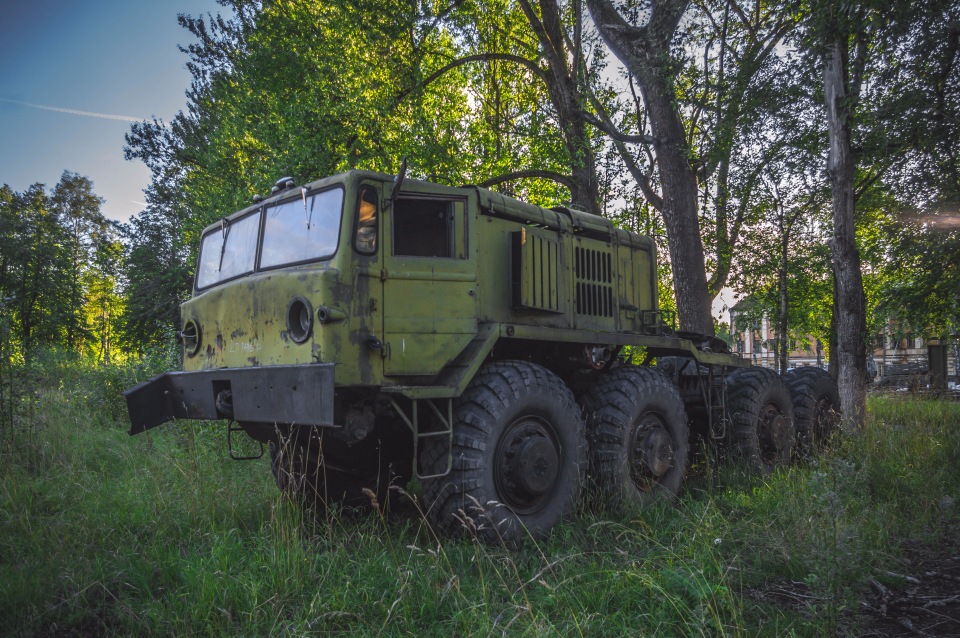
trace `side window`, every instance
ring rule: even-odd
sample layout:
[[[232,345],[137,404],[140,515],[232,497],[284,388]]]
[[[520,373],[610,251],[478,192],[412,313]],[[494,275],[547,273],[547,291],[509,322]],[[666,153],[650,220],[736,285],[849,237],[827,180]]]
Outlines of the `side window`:
[[[400,198],[395,203],[393,213],[393,254],[399,256],[436,257],[465,259],[464,230],[464,203],[459,201],[428,199]]]
[[[370,188],[362,188],[359,194],[355,238],[354,244],[357,251],[363,254],[372,254],[376,252],[377,246],[377,199],[376,192]]]

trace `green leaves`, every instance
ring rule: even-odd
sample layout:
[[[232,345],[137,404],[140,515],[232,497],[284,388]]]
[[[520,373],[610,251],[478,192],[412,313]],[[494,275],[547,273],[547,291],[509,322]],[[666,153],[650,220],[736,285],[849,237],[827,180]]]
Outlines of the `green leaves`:
[[[193,42],[185,47],[193,80],[186,109],[168,125],[158,121],[135,124],[127,138],[127,157],[144,161],[153,173],[148,211],[129,227],[132,295],[126,329],[142,343],[175,323],[177,301],[187,294],[199,232],[206,224],[247,205],[254,194],[267,192],[277,177],[291,174],[298,182],[355,167],[393,172],[402,156],[409,156],[413,175],[457,183],[493,183],[501,191],[545,206],[569,201],[658,238],[666,255],[664,203],[666,151],[651,140],[650,106],[635,74],[624,83],[599,37],[599,26],[573,2],[492,0],[446,3],[412,3],[400,0],[258,2],[225,0],[223,16],[180,19]],[[666,42],[651,59],[668,71],[662,105],[676,110],[680,151],[671,170],[686,175],[683,204],[693,211],[704,247],[709,295],[731,282],[750,294],[774,290],[782,231],[777,229],[778,204],[793,216],[787,260],[790,318],[797,331],[823,331],[832,295],[823,242],[830,228],[823,214],[825,135],[817,41],[830,18],[864,33],[850,40],[852,78],[869,80],[857,89],[852,141],[859,158],[856,193],[865,212],[875,191],[892,196],[872,213],[857,213],[871,273],[895,272],[899,287],[909,278],[880,247],[907,234],[881,222],[898,209],[914,207],[934,210],[960,200],[960,166],[951,141],[960,137],[957,4],[940,0],[907,11],[895,3],[707,2],[655,2],[663,12],[651,24],[650,4],[586,3],[623,10],[615,16],[636,38],[667,29]],[[614,141],[599,125],[638,135],[630,142]],[[879,280],[871,274],[869,298],[880,300]],[[670,243],[694,245],[696,238],[671,236]],[[677,306],[692,292],[682,288]]]
[[[102,199],[94,193],[92,183],[88,178],[66,171],[48,196],[42,184],[35,184],[21,194],[4,185],[0,190],[0,296],[6,318],[3,336],[5,353],[17,351],[24,357],[38,347],[64,347],[71,351],[91,354],[99,359],[109,359],[112,337],[119,312],[116,284],[119,250],[115,228],[100,213]]]

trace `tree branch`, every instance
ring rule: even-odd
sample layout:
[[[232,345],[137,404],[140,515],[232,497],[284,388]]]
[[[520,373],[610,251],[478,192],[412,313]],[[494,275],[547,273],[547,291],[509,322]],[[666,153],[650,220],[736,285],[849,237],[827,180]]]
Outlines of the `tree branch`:
[[[736,13],[744,27],[747,29],[754,41],[758,41],[758,38],[756,30],[743,10],[735,0],[729,0],[728,5]]]
[[[641,134],[636,135],[623,133],[609,120],[603,121],[589,113],[584,111],[581,115],[585,121],[602,131],[616,141],[628,143],[636,143],[653,144],[658,140],[652,136]],[[596,98],[591,98],[592,102]]]
[[[425,78],[420,88],[425,87],[452,69],[474,62],[483,61],[499,60],[513,62],[525,67],[533,73],[546,84],[548,81],[547,73],[532,61],[517,55],[502,53],[484,53],[467,56],[454,60],[435,71]]]
[[[663,203],[663,199],[653,188],[649,176],[640,169],[632,155],[621,140],[613,137],[615,146],[632,176],[640,188],[644,196],[656,210],[662,210]],[[609,127],[615,129],[605,109],[596,97],[591,94],[590,98],[592,104],[600,116]]]
[[[547,25],[538,17],[527,0],[520,0],[519,4],[527,19],[543,50],[544,55],[549,59],[551,65],[558,72],[567,73],[565,57],[562,50],[558,49],[558,43],[555,42],[548,31]]]
[[[534,178],[547,179],[558,183],[570,189],[574,188],[575,184],[571,177],[553,171],[533,169],[510,172],[488,179],[477,185],[485,188],[502,183],[519,179]]]
[[[893,165],[895,161],[890,161],[880,165],[873,174],[865,178],[858,183],[854,185],[854,202],[859,201],[868,189],[886,174],[886,173]]]

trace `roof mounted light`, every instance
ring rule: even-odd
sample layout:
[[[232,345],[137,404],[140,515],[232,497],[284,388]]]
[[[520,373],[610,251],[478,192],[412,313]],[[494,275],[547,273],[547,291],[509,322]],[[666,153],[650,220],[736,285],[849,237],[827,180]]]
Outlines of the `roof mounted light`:
[[[292,188],[296,186],[295,182],[292,177],[282,177],[276,182],[271,191],[274,194],[284,190]]]

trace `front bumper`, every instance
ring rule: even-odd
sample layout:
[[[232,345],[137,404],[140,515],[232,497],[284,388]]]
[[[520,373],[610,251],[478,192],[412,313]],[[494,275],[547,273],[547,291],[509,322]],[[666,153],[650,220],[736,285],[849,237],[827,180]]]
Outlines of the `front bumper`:
[[[182,419],[210,420],[228,418],[241,422],[330,426],[334,425],[334,363],[237,368],[165,373],[124,392],[131,424],[130,434],[135,435],[171,420]],[[217,396],[229,389],[232,405],[226,412],[222,399],[218,410]]]

